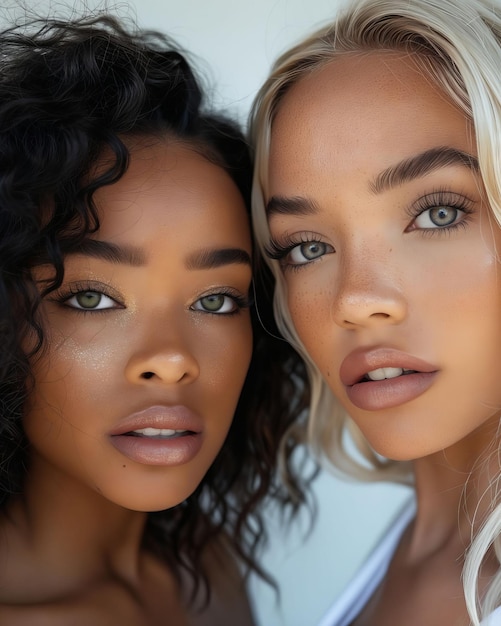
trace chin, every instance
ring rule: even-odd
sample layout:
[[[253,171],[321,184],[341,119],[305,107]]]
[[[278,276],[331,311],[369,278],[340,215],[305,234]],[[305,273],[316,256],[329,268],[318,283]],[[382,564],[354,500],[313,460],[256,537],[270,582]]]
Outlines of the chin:
[[[189,481],[185,484],[173,484],[173,481],[165,481],[161,482],[160,481],[144,481],[134,485],[134,481],[126,482],[118,489],[103,490],[101,493],[108,501],[126,510],[146,513],[166,510],[177,506],[191,496],[198,486],[200,481]]]
[[[412,445],[403,445],[401,440],[393,445],[370,445],[376,453],[389,460],[399,462],[412,462],[432,455],[443,450],[443,448],[438,449],[427,446],[423,444],[422,446],[416,445],[417,442],[413,442]]]
[[[147,513],[167,510],[176,507],[189,497],[194,491],[190,491],[189,493],[181,494],[169,497],[152,496],[149,497],[148,494],[142,494],[134,497],[129,493],[129,497],[117,499],[115,503],[123,508],[131,511]]]
[[[410,462],[433,453],[433,450],[429,450],[426,446],[419,446],[417,441],[410,442],[406,441],[401,437],[396,437],[391,439],[387,438],[381,441],[381,437],[373,438],[366,437],[367,441],[374,452],[384,458],[392,461],[405,462]]]

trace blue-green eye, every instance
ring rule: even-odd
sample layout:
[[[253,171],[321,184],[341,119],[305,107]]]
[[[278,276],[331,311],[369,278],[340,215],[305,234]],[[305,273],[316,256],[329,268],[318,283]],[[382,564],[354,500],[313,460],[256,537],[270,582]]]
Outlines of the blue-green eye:
[[[295,264],[299,264],[317,259],[327,253],[327,246],[325,243],[314,241],[303,243],[297,246],[290,251],[289,257],[289,261]]]
[[[278,260],[283,270],[285,270],[289,267],[298,267],[309,264],[326,255],[335,253],[335,249],[332,245],[321,240],[322,236],[313,232],[305,232],[292,235],[286,233],[282,234],[279,239],[271,237],[268,245],[265,246],[265,253],[269,258]]]
[[[414,223],[417,228],[424,229],[442,228],[450,226],[457,222],[458,218],[463,216],[464,212],[457,208],[448,206],[438,206],[425,210],[416,218]]]
[[[96,291],[92,291],[80,291],[64,301],[65,305],[76,309],[90,311],[118,308],[117,303],[111,298],[102,293]]]

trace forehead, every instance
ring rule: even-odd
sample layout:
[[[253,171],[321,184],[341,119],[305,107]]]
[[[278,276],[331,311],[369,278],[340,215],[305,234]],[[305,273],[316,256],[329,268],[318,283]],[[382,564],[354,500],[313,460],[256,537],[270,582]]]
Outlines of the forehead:
[[[325,166],[325,159],[336,158],[340,167],[352,165],[355,159],[359,167],[368,166],[376,150],[382,167],[390,165],[395,161],[434,146],[451,145],[474,151],[473,133],[465,115],[451,103],[447,96],[414,59],[408,54],[382,51],[344,55],[316,69],[302,78],[288,90],[280,104],[272,126],[270,164],[272,176],[284,169],[283,159],[287,159],[291,179],[302,172],[302,163],[315,162],[318,167]]]
[[[169,138],[162,140],[152,138],[130,147],[130,163],[127,172],[117,183],[100,188],[95,196],[100,216],[99,237],[112,240],[133,231],[139,238],[139,219],[145,224],[147,216],[154,223],[158,232],[175,233],[177,228],[188,224],[194,239],[204,233],[209,236],[208,226],[211,234],[218,229],[229,237],[249,237],[249,223],[243,199],[235,183],[223,168],[211,162],[191,145]],[[198,224],[200,228],[193,229],[193,224]]]

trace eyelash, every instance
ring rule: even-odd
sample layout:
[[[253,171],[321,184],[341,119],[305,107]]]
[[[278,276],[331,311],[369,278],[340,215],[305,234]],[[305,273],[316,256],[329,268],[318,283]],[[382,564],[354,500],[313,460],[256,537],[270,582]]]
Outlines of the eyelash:
[[[51,299],[79,314],[95,313],[104,313],[115,309],[124,308],[117,295],[112,293],[102,285],[98,286],[94,284],[84,283],[74,283],[56,292]],[[252,298],[243,296],[234,292],[230,289],[219,289],[219,290],[202,295],[195,302],[199,302],[205,298],[219,295],[230,298],[234,302],[236,306],[235,310],[223,313],[201,309],[196,309],[192,306],[192,310],[206,314],[221,316],[230,316],[238,314],[242,310],[248,308],[253,304]],[[87,309],[74,307],[66,304],[69,299],[83,292],[93,292],[104,295],[114,301],[119,306],[99,309]]]
[[[96,314],[102,314],[112,310],[124,308],[124,304],[120,300],[119,296],[104,285],[100,284],[80,282],[75,282],[55,292],[51,300],[55,301],[62,306],[66,307],[79,314],[85,314],[89,313]],[[91,292],[103,295],[115,302],[117,306],[113,307],[98,309],[91,309],[79,308],[66,304],[72,297],[85,292]]]
[[[461,220],[447,226],[425,229],[415,229],[425,236],[439,236],[467,226],[468,221],[467,217],[473,213],[472,205],[473,201],[467,197],[447,190],[436,190],[419,198],[417,203],[405,210],[413,222],[421,215],[427,211],[442,206],[447,207],[461,211],[466,216]],[[281,243],[271,237],[268,245],[264,247],[265,254],[271,259],[279,261],[283,270],[299,271],[311,263],[297,264],[286,263],[285,259],[293,249],[305,243],[314,243],[325,244],[317,233],[302,233],[296,237],[284,232]]]
[[[297,246],[306,243],[323,243],[319,235],[315,233],[306,233],[302,233],[298,236],[292,236],[287,233],[282,234],[282,240],[280,243],[271,236],[269,243],[264,246],[264,252],[269,258],[280,261],[286,256]]]
[[[304,232],[297,235],[291,235],[284,233],[281,238],[281,243],[271,237],[268,245],[264,246],[264,253],[270,258],[279,261],[281,267],[284,272],[286,270],[299,271],[307,266],[312,262],[301,264],[287,263],[285,259],[291,252],[296,247],[306,243],[313,243],[324,244],[321,237],[317,233],[311,232]]]
[[[195,309],[193,304],[190,308],[195,311],[200,313],[218,316],[222,317],[227,316],[231,316],[239,314],[243,310],[252,306],[254,300],[250,297],[246,297],[234,292],[233,290],[224,288],[211,292],[207,293],[199,297],[194,304],[210,296],[219,296],[219,295],[230,298],[234,302],[236,306],[235,310],[227,312],[221,313],[217,311],[211,311],[203,309]]]
[[[468,216],[472,215],[474,211],[472,207],[473,201],[466,196],[444,189],[439,189],[423,196],[418,199],[416,203],[407,209],[406,212],[410,218],[414,221],[421,215],[429,210],[443,206],[458,210],[465,214],[463,219],[447,226],[425,229],[419,229],[422,235],[427,236],[439,236],[442,234],[449,233],[460,228],[465,228],[468,223]]]

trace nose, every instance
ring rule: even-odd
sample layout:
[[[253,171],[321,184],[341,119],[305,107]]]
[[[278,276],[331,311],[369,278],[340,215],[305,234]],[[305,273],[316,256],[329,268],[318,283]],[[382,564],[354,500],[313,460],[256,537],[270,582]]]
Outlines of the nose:
[[[200,373],[199,363],[187,338],[180,330],[174,333],[173,329],[165,330],[169,323],[164,321],[163,330],[156,333],[149,332],[147,337],[140,337],[138,348],[134,349],[126,364],[125,373],[128,382],[143,384],[161,384],[166,385],[189,384],[195,381]]]
[[[401,286],[397,280],[394,270],[395,260],[387,258],[377,260],[376,256],[363,253],[355,254],[351,260],[342,262],[341,272],[335,293],[334,310],[333,315],[337,324],[344,328],[353,329],[391,324],[399,324],[404,320],[407,314],[408,305]]]

